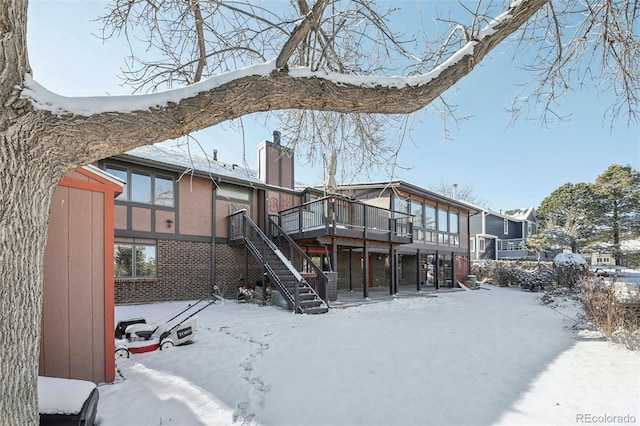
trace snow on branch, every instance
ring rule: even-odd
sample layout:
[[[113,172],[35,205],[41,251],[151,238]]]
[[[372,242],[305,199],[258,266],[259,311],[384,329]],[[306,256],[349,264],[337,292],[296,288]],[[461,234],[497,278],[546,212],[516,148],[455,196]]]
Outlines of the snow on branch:
[[[21,97],[30,101],[35,109],[48,111],[57,116],[77,115],[86,116],[109,113],[126,113],[168,108],[172,103],[179,108],[183,101],[196,98],[204,94],[214,98],[217,90],[246,78],[253,78],[245,85],[249,88],[234,88],[237,96],[243,96],[246,103],[263,96],[279,98],[268,104],[253,108],[249,105],[235,110],[211,111],[212,115],[219,115],[215,120],[198,119],[200,128],[239,116],[246,113],[277,109],[297,108],[333,110],[342,112],[347,111],[378,113],[409,113],[425,106],[471,71],[474,65],[492,48],[509,35],[545,4],[547,0],[528,0],[518,5],[518,13],[512,14],[513,8],[503,12],[445,61],[426,74],[407,76],[370,76],[345,74],[321,70],[313,72],[309,67],[278,70],[274,60],[221,74],[182,88],[146,95],[84,97],[65,97],[52,93],[34,81],[30,75],[25,75]],[[403,96],[413,97],[410,106],[397,105],[383,106],[383,102],[373,102],[370,97],[366,102],[356,99],[341,100],[340,96],[354,96],[371,92],[381,96],[380,90],[393,101],[398,101],[398,93],[392,93],[392,89],[403,89],[419,87],[419,91],[406,91]],[[437,83],[433,89],[425,89],[436,79],[440,77],[447,70],[453,74]],[[316,78],[316,85],[295,84]],[[318,98],[316,103],[307,103],[303,99]],[[522,10],[531,4],[528,13],[524,14]],[[287,86],[287,96],[282,96],[284,92],[283,86]],[[181,131],[185,131],[186,126],[183,121]],[[246,96],[249,90],[253,96]],[[270,81],[263,84],[259,80]],[[282,82],[274,81],[281,77]]]

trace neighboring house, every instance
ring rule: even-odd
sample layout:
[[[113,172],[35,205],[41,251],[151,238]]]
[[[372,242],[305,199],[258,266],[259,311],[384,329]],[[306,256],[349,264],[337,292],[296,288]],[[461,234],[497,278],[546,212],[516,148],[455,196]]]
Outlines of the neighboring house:
[[[605,251],[594,251],[587,254],[586,255],[587,260],[590,265],[609,266],[616,266],[616,260],[613,251],[603,250]]]
[[[496,212],[478,207],[479,213],[470,217],[470,251],[472,260],[522,259],[524,258],[537,259],[537,254],[525,248],[526,237],[536,234],[537,220],[534,207],[530,207],[526,209],[510,210],[503,212]]]
[[[598,242],[600,243],[593,243],[584,248],[581,252],[590,265],[607,266],[616,266],[616,261],[614,244]],[[620,254],[621,266],[632,268],[637,268],[640,263],[640,240],[636,239],[629,239],[620,241]]]
[[[63,178],[55,191],[51,205],[44,261],[42,328],[40,347],[39,375],[87,380],[97,383],[114,381],[115,375],[114,350],[114,282],[113,265],[114,227],[114,197],[122,191],[122,182],[93,166],[85,166],[77,169]]]
[[[211,293],[216,285],[227,295],[234,295],[238,284],[251,285],[268,279],[281,291],[290,307],[297,306],[299,311],[320,312],[326,308],[318,299],[335,299],[337,288],[362,291],[365,298],[371,286],[388,287],[391,293],[397,292],[398,285],[435,286],[454,286],[469,274],[469,214],[474,208],[403,182],[340,186],[336,193],[327,195],[319,188],[295,188],[293,152],[280,145],[279,132],[274,132],[274,140],[264,142],[258,147],[258,172],[219,161],[216,154],[206,157],[160,146],[146,146],[100,161],[100,167],[127,182],[124,191],[115,201],[115,287],[116,303],[200,298]],[[303,283],[296,287],[291,282]]]

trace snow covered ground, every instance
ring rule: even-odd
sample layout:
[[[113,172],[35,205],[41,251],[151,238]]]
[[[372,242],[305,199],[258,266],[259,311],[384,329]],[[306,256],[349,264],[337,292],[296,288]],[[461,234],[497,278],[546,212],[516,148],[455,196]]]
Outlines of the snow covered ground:
[[[113,384],[101,385],[97,420],[100,426],[121,425],[481,425],[497,424],[516,425],[640,423],[640,354],[574,329],[576,312],[570,304],[555,309],[539,304],[537,293],[487,286],[490,290],[464,291],[439,294],[435,297],[414,297],[333,310],[320,316],[296,315],[278,308],[226,302],[213,305],[199,314],[198,330],[192,344],[117,360],[121,377]],[[185,302],[116,307],[116,319],[143,316],[149,321],[164,318],[186,306]]]

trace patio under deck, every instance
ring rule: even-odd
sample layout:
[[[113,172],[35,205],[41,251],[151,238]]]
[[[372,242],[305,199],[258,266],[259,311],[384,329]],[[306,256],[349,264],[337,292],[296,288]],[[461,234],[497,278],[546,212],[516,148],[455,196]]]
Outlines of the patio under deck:
[[[398,293],[391,295],[388,286],[373,287],[369,287],[368,292],[369,296],[363,299],[361,287],[352,291],[339,289],[337,291],[337,300],[329,302],[330,308],[344,308],[361,305],[408,298],[423,297],[436,298],[438,294],[465,291],[460,288],[449,288],[451,287],[437,289],[433,286],[423,286],[418,292],[415,285],[404,285],[398,287]]]

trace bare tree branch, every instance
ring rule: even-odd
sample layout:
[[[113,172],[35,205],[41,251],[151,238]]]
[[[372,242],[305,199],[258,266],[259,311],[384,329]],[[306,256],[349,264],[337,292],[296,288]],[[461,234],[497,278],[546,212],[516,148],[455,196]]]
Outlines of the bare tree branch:
[[[268,76],[254,75],[233,79],[226,83],[161,107],[157,107],[158,97],[151,96],[147,107],[130,114],[116,111],[82,117],[76,115],[58,116],[47,113],[46,121],[51,124],[46,132],[52,135],[65,134],[65,144],[81,144],[87,147],[72,161],[82,164],[139,146],[178,137],[235,118],[256,112],[290,109],[300,109],[346,113],[407,114],[425,107],[468,73],[489,51],[512,33],[534,13],[545,4],[547,0],[528,0],[516,15],[504,14],[480,39],[470,41],[433,74],[407,78],[415,83],[398,87],[396,80],[373,77],[361,84],[353,84],[351,79],[341,79],[339,75],[327,75],[323,72],[298,74],[293,70],[275,70]],[[100,103],[100,98],[91,98],[90,103]],[[106,97],[104,103],[111,103],[113,99]],[[113,130],[105,133],[105,127]]]
[[[320,0],[314,5],[313,9],[309,12],[298,26],[294,30],[282,49],[276,60],[276,68],[279,69],[285,67],[297,46],[309,33],[317,24],[328,3],[328,0]]]

